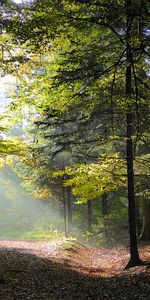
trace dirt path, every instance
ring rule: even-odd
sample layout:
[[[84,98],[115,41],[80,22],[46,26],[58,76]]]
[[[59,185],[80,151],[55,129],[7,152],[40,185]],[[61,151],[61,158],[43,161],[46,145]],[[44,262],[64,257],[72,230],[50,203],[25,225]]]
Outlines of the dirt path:
[[[128,252],[123,248],[108,250],[102,248],[98,250],[75,243],[71,245],[64,241],[38,242],[16,241],[0,241],[0,300],[26,300],[30,299],[37,300],[58,300],[97,299],[149,299],[150,291],[150,272],[148,267],[138,267],[134,268],[129,271],[123,271],[123,267],[126,263],[128,259]],[[141,249],[141,256],[148,258],[150,251],[150,247],[148,246]]]

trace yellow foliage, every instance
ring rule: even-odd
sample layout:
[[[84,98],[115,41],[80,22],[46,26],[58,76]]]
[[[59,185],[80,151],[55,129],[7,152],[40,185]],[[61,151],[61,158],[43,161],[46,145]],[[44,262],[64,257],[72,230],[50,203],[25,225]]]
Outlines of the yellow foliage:
[[[52,196],[49,189],[46,187],[40,187],[42,188],[37,188],[33,191],[32,195],[34,198],[41,199],[46,199],[51,197]]]
[[[117,190],[124,185],[126,185],[126,176],[121,176],[125,171],[125,163],[123,159],[117,154],[113,155],[110,156],[104,155],[100,157],[98,162],[89,164],[74,165],[73,167],[66,167],[64,171],[59,171],[54,173],[55,176],[60,176],[67,175],[67,179],[64,182],[64,186],[72,186],[72,191],[74,195],[78,196],[78,203],[85,202],[96,198],[107,192],[113,191]]]

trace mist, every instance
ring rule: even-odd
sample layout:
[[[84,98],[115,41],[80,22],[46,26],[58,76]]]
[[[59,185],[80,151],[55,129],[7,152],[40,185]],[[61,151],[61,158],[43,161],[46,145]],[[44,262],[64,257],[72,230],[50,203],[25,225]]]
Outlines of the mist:
[[[0,171],[0,239],[38,239],[51,238],[51,236],[57,235],[57,231],[61,231],[63,228],[63,220],[61,207],[55,205],[53,199],[45,200],[33,199],[31,195],[21,186],[21,181],[19,177],[8,167],[3,167]]]

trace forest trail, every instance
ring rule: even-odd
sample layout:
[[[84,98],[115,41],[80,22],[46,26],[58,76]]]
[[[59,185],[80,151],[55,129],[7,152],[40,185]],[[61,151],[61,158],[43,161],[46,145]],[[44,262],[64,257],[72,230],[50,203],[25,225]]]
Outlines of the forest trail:
[[[40,241],[16,241],[0,241],[0,299],[3,300],[49,300],[53,300],[102,299],[149,299],[150,289],[150,268],[145,266],[137,267],[127,270],[123,270],[129,258],[128,250],[124,247],[120,247],[112,249],[99,248],[98,249],[79,244],[76,241],[72,242],[65,240],[55,240],[42,242]],[[140,247],[141,258],[145,259],[149,259],[150,253],[150,245]]]

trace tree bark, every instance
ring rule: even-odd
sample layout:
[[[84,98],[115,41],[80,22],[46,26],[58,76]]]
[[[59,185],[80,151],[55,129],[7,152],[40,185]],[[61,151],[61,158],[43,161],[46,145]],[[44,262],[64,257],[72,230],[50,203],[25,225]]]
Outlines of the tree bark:
[[[127,129],[126,136],[127,140],[126,145],[126,154],[127,170],[128,192],[128,208],[129,224],[130,246],[130,259],[126,267],[127,268],[132,267],[138,265],[139,265],[143,262],[140,259],[138,252],[137,242],[136,229],[136,212],[135,201],[134,184],[134,180],[133,157],[133,143],[132,139],[133,129],[133,109],[132,104],[130,104],[132,101],[131,96],[132,98],[132,74],[131,76],[132,68],[131,70],[132,62],[131,37],[132,19],[133,17],[131,13],[132,9],[132,0],[126,0],[127,10],[127,31],[126,35],[127,41],[127,48],[126,53],[127,63],[128,65],[126,69],[126,95],[128,106],[127,105],[126,124]]]
[[[67,197],[68,215],[68,235],[70,235],[72,230],[72,203],[71,194],[70,187],[67,187],[66,189]]]
[[[105,235],[106,241],[109,241],[109,235],[108,224],[107,226],[108,222],[106,218],[106,217],[108,213],[107,197],[106,193],[105,192],[102,196],[102,207],[103,219],[104,225]]]
[[[103,217],[105,217],[106,216],[108,212],[107,203],[107,197],[105,192],[102,196],[102,207]]]
[[[62,193],[63,199],[63,203],[64,217],[64,232],[66,237],[68,237],[68,222],[67,209],[67,205],[66,196],[65,189],[66,188],[62,187]]]
[[[90,232],[91,231],[92,219],[92,201],[88,200],[87,203],[87,223],[88,231]]]
[[[133,156],[132,137],[132,114],[128,113],[126,118],[127,122],[127,169],[128,189],[128,205],[129,225],[130,245],[130,260],[127,266],[128,267],[132,267],[141,264],[141,261],[139,257],[137,244],[136,227],[136,210],[135,203],[134,184],[134,179],[133,160]]]

